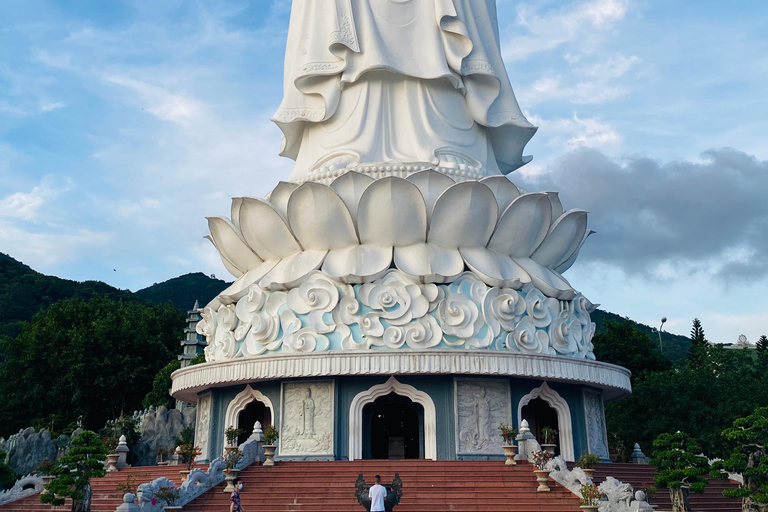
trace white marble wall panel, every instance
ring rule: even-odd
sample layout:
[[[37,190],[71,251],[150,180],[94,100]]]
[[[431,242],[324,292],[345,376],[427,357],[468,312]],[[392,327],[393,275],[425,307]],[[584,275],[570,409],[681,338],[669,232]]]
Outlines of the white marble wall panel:
[[[312,456],[333,455],[334,411],[334,386],[333,381],[314,381],[295,383],[283,383],[282,394],[282,418],[280,430],[279,449],[279,456]]]
[[[583,390],[584,403],[586,422],[588,445],[589,452],[593,453],[604,459],[609,459],[609,454],[607,444],[607,432],[605,423],[604,406],[601,393],[596,391]]]
[[[465,455],[501,455],[503,441],[498,428],[500,424],[511,424],[510,392],[509,381],[501,380],[490,380],[456,379],[455,392],[456,439],[457,453]]]

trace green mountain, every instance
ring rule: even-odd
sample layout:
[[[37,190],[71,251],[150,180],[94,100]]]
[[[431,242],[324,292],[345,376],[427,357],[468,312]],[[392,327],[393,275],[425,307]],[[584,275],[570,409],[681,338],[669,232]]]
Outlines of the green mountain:
[[[185,311],[191,310],[196,300],[202,308],[231,283],[208,276],[199,272],[180,276],[161,283],[157,283],[149,287],[139,290],[135,294],[144,299],[160,304],[170,301],[179,309]]]
[[[665,357],[674,362],[679,362],[686,358],[689,352],[690,338],[662,331],[661,336],[662,352]],[[596,332],[604,332],[604,324],[606,321],[617,322],[623,322],[625,318],[613,313],[598,309],[590,315],[592,320],[596,325]],[[654,342],[658,342],[659,337],[656,328],[632,321],[638,329],[649,334]]]
[[[140,300],[128,290],[120,290],[102,282],[92,281],[79,282],[46,275],[36,272],[29,267],[5,254],[0,253],[0,312],[0,336],[16,337],[20,332],[22,323],[31,319],[37,311],[61,299],[73,297],[86,299],[97,293],[116,300]]]

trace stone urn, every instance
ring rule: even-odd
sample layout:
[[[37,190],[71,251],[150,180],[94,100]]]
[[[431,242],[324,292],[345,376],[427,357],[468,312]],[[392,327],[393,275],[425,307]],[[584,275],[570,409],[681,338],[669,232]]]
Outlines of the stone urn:
[[[121,454],[115,453],[111,453],[107,455],[107,465],[106,472],[114,472],[118,471],[117,464]]]
[[[225,450],[225,454],[227,454],[231,452],[235,451],[239,448],[236,446],[225,446],[224,449]]]
[[[583,511],[588,512],[597,512],[599,507],[598,505],[580,505],[580,507]]]
[[[555,444],[541,444],[541,448],[549,453],[554,456],[555,454],[555,449],[557,445]]]
[[[273,445],[263,445],[264,452],[266,461],[262,464],[265,466],[271,466],[275,464],[274,459],[275,454],[276,450],[276,445],[272,444]]]
[[[235,490],[234,481],[239,475],[239,470],[233,468],[225,470],[225,479],[226,485],[223,491],[225,493],[230,493]]]
[[[591,480],[595,479],[594,478],[595,469],[593,468],[581,468],[584,472],[587,477]]]
[[[186,469],[184,470],[180,470],[179,472],[181,476],[182,480],[182,482],[187,480],[188,477],[190,473],[190,470],[186,470]]]
[[[551,470],[543,469],[538,469],[538,468],[534,470],[538,484],[537,492],[549,492],[550,490],[548,483],[548,477]]]
[[[49,492],[46,487],[55,477],[54,475],[42,475],[41,478],[43,482],[44,487],[41,493],[42,494],[48,494]]]
[[[514,459],[517,450],[517,446],[513,444],[503,444],[502,447],[504,454],[506,458],[505,465],[517,465]]]
[[[165,506],[162,508],[166,511],[182,511],[183,509],[183,507],[181,506],[177,506],[173,505],[175,506]]]

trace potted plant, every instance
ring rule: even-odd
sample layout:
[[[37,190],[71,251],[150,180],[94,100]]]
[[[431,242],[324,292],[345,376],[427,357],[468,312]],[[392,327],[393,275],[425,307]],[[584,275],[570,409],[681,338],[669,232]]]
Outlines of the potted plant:
[[[542,440],[541,447],[553,455],[555,454],[556,443],[558,436],[558,432],[556,429],[549,427],[543,427],[541,430],[541,434]]]
[[[228,445],[224,447],[226,451],[231,451],[233,448],[237,449],[237,444],[238,438],[242,435],[243,431],[242,429],[234,428],[231,424],[225,431],[225,437]]]
[[[102,442],[107,452],[107,463],[106,472],[114,472],[118,471],[117,465],[119,457],[119,453],[117,451],[117,447],[119,443],[119,437],[115,435],[110,435],[102,437]]]
[[[235,449],[227,452],[223,457],[226,466],[225,473],[226,486],[223,492],[233,492],[235,489],[233,481],[237,478],[239,471],[236,466],[243,456],[243,452],[236,448]]]
[[[266,460],[262,465],[269,466],[274,465],[274,457],[276,448],[275,443],[279,437],[279,431],[275,426],[270,424],[265,426],[263,430],[264,440],[264,447],[263,445]]]
[[[534,470],[538,484],[537,492],[548,492],[550,489],[547,484],[550,471],[546,469],[547,463],[554,457],[549,451],[543,450],[531,452],[529,459],[537,469]]]
[[[182,510],[182,507],[176,505],[180,497],[180,488],[169,486],[161,487],[154,493],[154,497],[162,503],[164,510]]]
[[[41,477],[43,481],[44,487],[42,494],[48,493],[47,485],[54,479],[53,471],[55,466],[55,464],[45,457],[40,463],[37,467],[37,472],[41,474]]]
[[[169,450],[165,447],[162,446],[157,448],[156,452],[157,458],[157,465],[168,465],[168,461],[166,459],[167,454],[168,456]]]
[[[597,512],[599,503],[603,499],[604,495],[594,483],[582,484],[579,491],[581,497],[580,502],[580,508],[586,512]]]
[[[500,424],[499,427],[504,443],[502,447],[506,460],[505,465],[517,465],[514,459],[516,452],[516,446],[513,444],[518,432],[510,425],[506,425]]]
[[[594,471],[595,466],[601,462],[601,458],[592,453],[587,452],[587,453],[582,454],[576,462],[576,466],[582,469],[585,473],[587,477],[591,480],[593,479]]]
[[[191,470],[191,467],[194,462],[194,459],[201,454],[200,448],[192,443],[186,443],[177,447],[176,451],[181,458],[182,463],[186,466],[186,470],[181,470],[182,480],[186,480]]]

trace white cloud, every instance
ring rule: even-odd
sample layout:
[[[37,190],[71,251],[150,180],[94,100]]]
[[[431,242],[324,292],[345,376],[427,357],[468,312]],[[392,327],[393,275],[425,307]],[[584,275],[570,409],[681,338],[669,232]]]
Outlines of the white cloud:
[[[86,229],[76,229],[66,232],[29,231],[7,223],[0,223],[0,247],[14,258],[23,262],[36,270],[41,270],[64,262],[81,259],[84,253],[95,248],[107,246],[112,239],[112,235],[105,232],[99,232]]]
[[[575,113],[571,119],[559,119],[549,120],[534,116],[528,118],[539,127],[539,137],[546,137],[548,146],[561,152],[584,148],[617,148],[621,145],[622,137],[611,125],[596,118],[589,118],[581,119]]]
[[[517,16],[513,33],[519,33],[521,29],[528,33],[514,36],[504,41],[503,48],[504,58],[513,61],[525,59],[534,54],[554,49],[565,43],[573,42],[579,45],[583,51],[591,51],[603,32],[613,28],[614,24],[624,18],[628,10],[629,0],[590,0],[579,2],[573,2],[559,9],[554,9],[542,14],[538,9],[528,4],[519,4],[517,11]]]
[[[0,199],[0,217],[20,219],[25,221],[38,222],[45,220],[41,212],[44,206],[63,192],[69,189],[71,185],[67,181],[63,182],[48,174],[40,184],[36,186],[29,192],[17,192]]]
[[[203,104],[195,99],[180,93],[172,93],[164,88],[134,79],[126,76],[110,74],[101,77],[106,81],[126,88],[136,93],[141,103],[146,105],[145,109],[160,119],[183,125],[188,125],[190,121],[200,117],[204,109]]]

